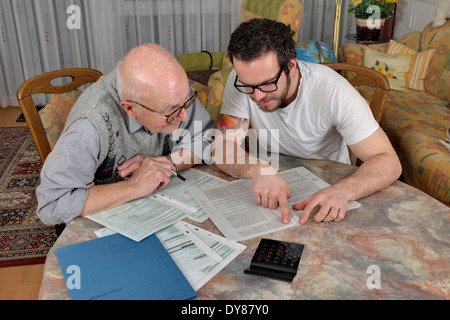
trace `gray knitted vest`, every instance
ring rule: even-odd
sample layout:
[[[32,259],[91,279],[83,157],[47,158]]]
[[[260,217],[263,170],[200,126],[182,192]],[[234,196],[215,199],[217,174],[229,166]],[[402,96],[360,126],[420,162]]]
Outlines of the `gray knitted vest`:
[[[107,75],[103,76],[94,84],[87,88],[74,105],[68,117],[64,131],[76,120],[82,118],[87,118],[94,126],[98,132],[100,145],[99,163],[94,180],[95,184],[113,183],[121,179],[117,174],[117,167],[134,156],[140,154],[154,157],[169,154],[169,135],[159,134],[151,134],[143,127],[133,133],[129,133],[125,120],[127,116],[120,104],[121,99],[119,97],[115,87],[116,83],[116,70]],[[166,147],[163,152],[164,144]]]

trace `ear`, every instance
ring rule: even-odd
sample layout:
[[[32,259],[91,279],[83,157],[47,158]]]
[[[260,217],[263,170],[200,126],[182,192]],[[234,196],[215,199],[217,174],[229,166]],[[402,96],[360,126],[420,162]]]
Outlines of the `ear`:
[[[132,103],[124,101],[121,101],[120,103],[121,107],[122,107],[129,117],[135,119],[137,117],[135,109]]]
[[[289,71],[291,75],[294,74],[295,70],[297,67],[297,59],[291,59],[289,62]]]

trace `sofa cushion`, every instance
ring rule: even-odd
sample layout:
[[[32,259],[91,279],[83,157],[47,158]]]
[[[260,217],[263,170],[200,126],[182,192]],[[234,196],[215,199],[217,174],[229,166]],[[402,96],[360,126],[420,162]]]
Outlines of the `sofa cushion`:
[[[388,49],[387,53],[391,55],[402,53],[413,53],[416,55],[413,63],[413,67],[409,76],[408,83],[408,88],[423,91],[425,90],[424,85],[424,80],[428,73],[429,66],[435,51],[435,49],[428,49],[424,51],[420,52],[394,40],[390,40]]]
[[[409,75],[411,71],[416,53],[404,53],[393,55],[386,54],[370,49],[365,49],[364,66],[375,70],[385,75],[389,82],[390,88],[392,90],[408,91],[408,83]]]
[[[71,109],[82,92],[77,89],[76,90],[60,94],[51,94],[50,100],[44,108],[39,111],[39,115],[42,123],[44,127],[47,138],[52,151],[63,130],[66,121]]]
[[[439,28],[433,28],[431,23],[426,26],[422,32],[421,45],[421,50],[424,50],[432,48],[436,50],[430,65],[428,75],[425,80],[425,90],[429,93],[443,100],[450,101],[450,19],[445,25]]]
[[[417,51],[419,51],[421,37],[422,33],[420,31],[416,31],[407,34],[395,40],[398,42],[404,45]]]

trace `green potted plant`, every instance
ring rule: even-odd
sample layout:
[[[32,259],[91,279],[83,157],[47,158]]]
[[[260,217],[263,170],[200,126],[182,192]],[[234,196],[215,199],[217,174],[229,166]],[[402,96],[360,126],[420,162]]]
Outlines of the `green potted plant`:
[[[349,4],[348,11],[350,13],[354,13],[356,21],[357,40],[375,41],[378,40],[386,18],[393,17],[394,10],[393,9],[393,4],[398,2],[398,0],[352,0],[352,4]]]

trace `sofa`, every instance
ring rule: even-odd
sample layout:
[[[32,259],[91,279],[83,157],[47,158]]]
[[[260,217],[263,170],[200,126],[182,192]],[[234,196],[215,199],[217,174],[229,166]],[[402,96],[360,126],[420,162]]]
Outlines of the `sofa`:
[[[389,43],[369,45],[368,46],[352,43],[343,45],[339,51],[339,62],[370,67],[369,63],[373,56],[385,57],[390,54],[393,58],[408,59],[403,56],[412,56],[409,72],[405,73],[407,82],[403,82],[404,86],[399,88],[392,82],[391,89],[388,95],[380,125],[388,136],[400,159],[403,170],[402,178],[406,183],[427,193],[445,204],[450,205],[450,153],[439,140],[445,141],[446,132],[450,125],[450,20],[438,28],[433,28],[432,23],[426,26],[422,32],[412,32]],[[426,62],[421,62],[422,74],[421,87],[416,83],[412,87],[413,69],[417,67],[420,53]],[[375,63],[373,68],[392,78],[392,71],[396,66],[389,68],[380,63]],[[369,99],[374,89],[367,87],[359,87],[359,92]],[[405,51],[395,52],[396,48],[401,48]],[[424,58],[425,51],[428,56]]]

